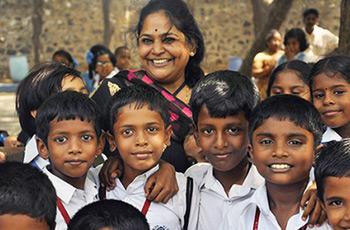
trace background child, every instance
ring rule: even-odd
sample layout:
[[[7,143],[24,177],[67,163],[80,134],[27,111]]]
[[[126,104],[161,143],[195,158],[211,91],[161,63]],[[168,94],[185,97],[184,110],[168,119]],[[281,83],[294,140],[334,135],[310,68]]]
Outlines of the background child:
[[[311,81],[310,85],[312,90],[314,105],[320,113],[324,123],[329,127],[323,137],[322,142],[327,142],[333,140],[339,140],[343,138],[350,138],[350,57],[346,56],[332,56],[321,60],[314,65],[310,75]]]
[[[203,153],[210,164],[203,163],[194,165],[187,170],[185,174],[194,178],[195,182],[199,185],[200,199],[198,229],[216,229],[223,220],[224,215],[230,207],[235,206],[238,202],[251,196],[256,188],[263,183],[263,179],[259,174],[256,169],[248,160],[249,143],[248,134],[248,120],[253,109],[259,99],[258,93],[250,79],[234,71],[218,71],[207,75],[207,76],[199,81],[193,90],[190,102],[193,113],[193,117],[195,124],[195,136],[198,144],[202,149]]]
[[[70,68],[73,68],[73,70],[76,66],[76,64],[73,58],[70,53],[64,50],[58,50],[53,54],[52,59],[52,61],[63,64],[64,65]]]
[[[118,69],[120,71],[129,69],[130,65],[131,57],[130,52],[128,48],[129,47],[123,46],[119,46],[121,47],[116,48],[114,54],[115,54],[116,62],[116,66]]]
[[[34,168],[29,165],[16,162],[6,162],[0,164],[0,229],[13,230],[30,230],[34,229],[39,230],[55,230],[56,205],[56,195],[55,190],[52,184],[45,174]]]
[[[113,200],[102,200],[90,204],[84,207],[75,214],[68,226],[68,230],[100,230],[104,229],[127,230],[149,230],[149,226],[145,217],[143,214],[130,204],[121,201]]]
[[[350,229],[350,155],[350,139],[344,139],[338,142],[334,141],[326,143],[320,154],[316,157],[315,176],[317,185],[318,195],[327,214],[328,222],[332,227],[334,229]]]
[[[221,229],[256,229],[306,229],[307,221],[302,219],[302,212],[300,209],[300,203],[305,189],[310,181],[309,175],[312,167],[315,152],[320,142],[323,131],[323,128],[320,117],[316,109],[308,102],[298,97],[287,95],[278,95],[267,99],[255,108],[249,120],[249,136],[251,140],[252,150],[251,154],[252,160],[260,174],[265,178],[265,184],[258,188],[250,199],[246,202],[242,202],[238,205],[230,210]],[[319,228],[325,230],[325,226]]]
[[[150,225],[151,229],[187,229],[186,218],[189,222],[188,229],[194,229],[197,222],[198,204],[196,197],[196,186],[193,186],[193,192],[187,191],[192,200],[193,207],[186,205],[186,179],[182,174],[178,173],[176,175],[177,182],[179,186],[179,192],[165,204],[151,202],[147,200],[143,188],[148,177],[158,170],[159,166],[159,161],[163,152],[170,143],[171,131],[169,111],[161,94],[149,87],[139,86],[130,86],[132,87],[122,89],[115,94],[109,103],[105,120],[108,120],[108,138],[111,148],[117,148],[124,164],[123,175],[116,181],[117,185],[115,189],[106,194],[107,199],[115,199],[122,200],[131,204],[142,212],[146,217]],[[185,218],[186,210],[188,213]]]
[[[85,95],[71,91],[67,91],[55,95],[47,100],[38,110],[36,118],[37,138],[37,144],[40,155],[43,159],[50,159],[50,165],[43,170],[52,182],[57,192],[57,203],[59,212],[56,218],[57,225],[56,229],[66,229],[71,217],[83,206],[97,200],[97,186],[91,179],[87,178],[87,174],[96,157],[100,155],[103,149],[103,139],[100,132],[102,132],[97,108],[94,102]]]
[[[16,93],[16,108],[22,130],[22,132],[30,139],[21,141],[26,144],[23,163],[30,163],[34,166],[42,169],[49,163],[38,156],[35,138],[35,122],[36,112],[40,105],[50,96],[66,90],[72,90],[84,93],[88,93],[78,71],[67,67],[58,63],[48,63],[35,66],[28,75],[20,84]]]
[[[311,100],[311,93],[309,87],[309,81],[310,83],[309,77],[311,66],[303,61],[297,60],[292,60],[292,61],[284,63],[275,68],[272,73],[269,79],[267,87],[267,96],[269,97],[273,95],[286,94],[290,94],[298,96],[303,98],[309,101]]]

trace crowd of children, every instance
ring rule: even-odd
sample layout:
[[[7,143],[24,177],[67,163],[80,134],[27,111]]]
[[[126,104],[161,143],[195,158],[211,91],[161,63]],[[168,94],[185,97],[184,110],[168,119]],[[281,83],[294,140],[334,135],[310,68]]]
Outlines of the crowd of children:
[[[289,61],[278,66],[271,73],[266,91],[267,99],[261,100],[255,82],[238,72],[226,70],[212,72],[195,82],[191,82],[190,97],[186,99],[186,82],[181,83],[175,93],[166,88],[168,78],[175,77],[159,70],[174,60],[158,58],[165,52],[172,54],[171,44],[181,43],[181,54],[174,54],[174,59],[188,57],[190,63],[196,59],[190,59],[204,50],[194,46],[187,51],[178,35],[187,36],[181,22],[175,21],[170,35],[166,33],[164,50],[150,51],[154,61],[147,60],[148,69],[157,76],[140,71],[122,71],[122,78],[116,80],[115,73],[128,67],[130,56],[125,46],[117,50],[117,58],[105,47],[98,45],[91,48],[87,56],[90,67],[89,78],[94,77],[92,85],[105,87],[108,97],[98,98],[101,92],[93,93],[89,98],[85,80],[74,68],[74,60],[66,51],[60,50],[53,55],[54,63],[46,63],[33,68],[17,89],[16,107],[22,129],[21,141],[26,146],[21,162],[5,162],[0,164],[0,229],[78,230],[129,229],[173,230],[252,229],[292,230],[299,229],[350,229],[350,57],[340,55],[323,58],[312,66],[300,60]],[[176,172],[173,166],[161,158],[172,145],[187,144],[183,139],[193,139],[192,150],[201,154],[204,162],[194,164],[183,173]],[[150,24],[150,17],[157,16],[163,20],[165,14],[159,12],[169,6],[160,0],[152,0],[147,6],[142,19],[145,23],[146,30],[156,35],[145,34],[140,30],[144,51],[154,42],[158,48],[158,28]],[[183,1],[169,1],[170,6],[184,6]],[[186,100],[176,101],[177,92]],[[192,45],[201,43],[201,36],[197,41],[190,41]],[[191,149],[183,146],[171,149],[176,150]],[[188,73],[176,62],[182,73]],[[186,138],[179,138],[184,132]],[[153,82],[158,77],[163,79]]]

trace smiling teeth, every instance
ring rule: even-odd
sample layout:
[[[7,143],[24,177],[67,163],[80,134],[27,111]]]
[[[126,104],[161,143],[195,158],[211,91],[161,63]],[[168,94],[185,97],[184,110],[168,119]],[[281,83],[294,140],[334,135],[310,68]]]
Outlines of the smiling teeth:
[[[286,164],[274,164],[270,165],[271,168],[276,169],[286,169],[290,168],[290,165]]]
[[[166,60],[168,59],[160,59],[156,60],[154,60],[152,61],[156,64],[162,64],[168,61]]]

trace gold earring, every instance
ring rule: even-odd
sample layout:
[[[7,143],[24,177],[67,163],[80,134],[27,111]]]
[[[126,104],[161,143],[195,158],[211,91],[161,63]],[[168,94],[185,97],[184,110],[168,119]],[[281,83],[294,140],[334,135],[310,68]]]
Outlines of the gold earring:
[[[165,150],[168,146],[165,144],[164,144],[162,152],[166,151]]]

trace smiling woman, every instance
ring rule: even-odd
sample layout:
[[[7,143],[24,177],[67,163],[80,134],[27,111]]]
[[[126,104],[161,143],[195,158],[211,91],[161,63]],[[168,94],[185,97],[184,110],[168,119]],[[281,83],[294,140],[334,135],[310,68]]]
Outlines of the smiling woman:
[[[185,155],[185,151],[183,145],[192,123],[192,114],[190,109],[187,104],[191,95],[191,89],[200,78],[204,75],[199,65],[203,58],[204,54],[204,44],[202,35],[195,21],[186,4],[181,0],[152,0],[142,9],[137,26],[135,31],[142,70],[138,71],[123,71],[111,78],[104,81],[96,91],[91,96],[101,107],[102,112],[110,97],[114,95],[120,88],[135,84],[143,84],[156,89],[167,99],[169,108],[171,112],[172,127],[174,131],[171,146],[163,153],[163,158],[173,164],[177,171],[184,171],[189,165]],[[194,143],[186,145],[193,147]]]

